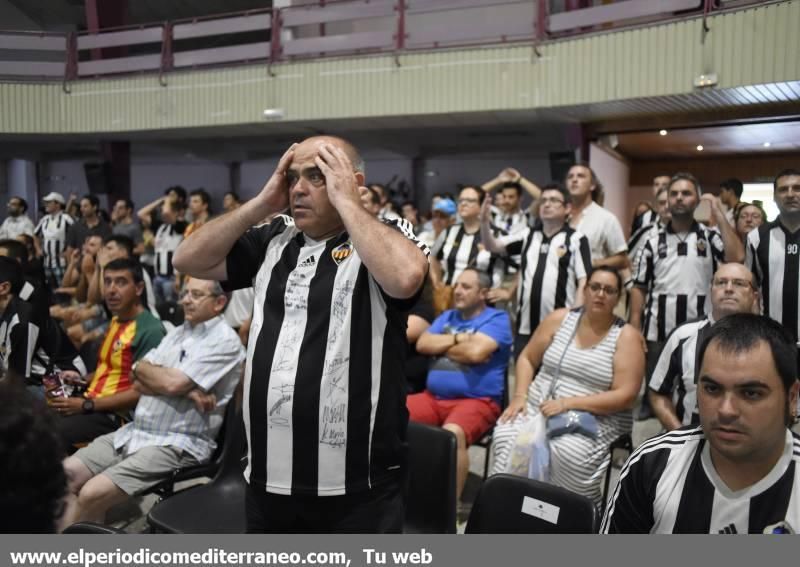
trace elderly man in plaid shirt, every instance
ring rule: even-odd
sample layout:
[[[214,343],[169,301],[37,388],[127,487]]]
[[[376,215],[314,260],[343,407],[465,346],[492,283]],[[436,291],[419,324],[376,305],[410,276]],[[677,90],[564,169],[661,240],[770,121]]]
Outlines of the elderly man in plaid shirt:
[[[181,295],[185,316],[184,324],[170,332],[159,345],[133,366],[134,386],[142,393],[132,422],[116,431],[100,437],[64,461],[69,480],[69,494],[63,524],[68,525],[77,521],[103,521],[105,513],[110,507],[144,491],[170,474],[173,470],[207,461],[216,447],[215,439],[223,421],[224,407],[231,401],[241,375],[245,355],[239,337],[220,317],[228,300],[217,281],[191,279]]]

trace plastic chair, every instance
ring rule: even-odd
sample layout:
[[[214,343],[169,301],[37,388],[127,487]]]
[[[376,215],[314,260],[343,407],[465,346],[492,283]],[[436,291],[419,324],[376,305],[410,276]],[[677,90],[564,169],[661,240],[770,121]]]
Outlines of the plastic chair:
[[[78,522],[69,526],[63,530],[62,534],[104,534],[108,535],[119,534],[124,534],[128,532],[109,526],[90,522]]]
[[[246,484],[242,474],[241,462],[245,451],[245,441],[244,426],[241,409],[237,409],[233,420],[229,424],[225,435],[223,456],[218,472],[208,484],[197,486],[175,493],[155,505],[148,514],[147,521],[154,531],[169,533],[244,533],[246,528],[245,507]]]
[[[484,482],[471,510],[465,533],[525,534],[566,533],[596,533],[599,526],[599,515],[594,504],[590,499],[557,486],[521,477],[505,474],[498,474],[491,477]]]
[[[611,496],[609,492],[612,471],[615,467],[615,463],[622,463],[617,468],[621,468],[627,459],[633,451],[633,442],[630,434],[623,434],[610,444],[609,448],[610,460],[604,479],[604,483],[602,507],[600,511],[601,517],[604,513],[608,500]]]
[[[438,533],[449,534],[456,533],[456,474],[457,442],[454,434],[444,429],[413,422],[408,424],[408,484],[406,496],[406,509],[404,527],[404,533]]]

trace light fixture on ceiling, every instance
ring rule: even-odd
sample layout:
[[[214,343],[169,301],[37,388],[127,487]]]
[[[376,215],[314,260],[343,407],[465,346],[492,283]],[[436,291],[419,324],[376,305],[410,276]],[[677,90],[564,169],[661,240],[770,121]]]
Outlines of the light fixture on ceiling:
[[[764,142],[763,145],[764,148],[768,148],[771,147],[771,143],[769,142]]]
[[[697,76],[693,79],[693,83],[694,87],[699,88],[705,88],[715,86],[718,84],[718,78],[716,73],[708,73]]]
[[[278,120],[283,119],[285,114],[284,109],[280,108],[266,108],[262,114],[264,119],[269,120]]]
[[[699,145],[696,147],[697,151],[703,151],[704,149],[705,148],[701,145]]]
[[[664,129],[663,129],[659,131],[659,134],[662,136],[666,136],[668,133],[668,131]]]

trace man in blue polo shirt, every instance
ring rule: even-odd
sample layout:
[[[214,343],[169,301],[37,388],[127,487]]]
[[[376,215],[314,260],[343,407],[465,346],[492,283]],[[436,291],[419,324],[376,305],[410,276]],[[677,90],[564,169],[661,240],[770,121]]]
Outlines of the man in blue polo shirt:
[[[453,432],[458,442],[457,465],[457,494],[459,498],[469,471],[468,446],[482,437],[495,423],[500,414],[506,373],[513,341],[509,317],[505,311],[487,307],[486,298],[492,282],[488,275],[473,268],[468,268],[458,277],[454,290],[454,309],[443,312],[417,341],[417,349],[419,353],[437,357],[428,374],[426,391],[407,397],[407,404],[411,420],[443,427]]]

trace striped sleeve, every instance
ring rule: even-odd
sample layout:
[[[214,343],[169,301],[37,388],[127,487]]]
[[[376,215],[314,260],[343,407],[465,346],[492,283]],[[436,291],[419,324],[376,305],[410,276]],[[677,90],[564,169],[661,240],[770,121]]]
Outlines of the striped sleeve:
[[[653,254],[652,239],[649,239],[642,248],[638,256],[638,259],[634,267],[634,271],[632,277],[634,284],[641,287],[648,287],[652,280],[653,276],[651,267]]]
[[[227,280],[220,285],[227,291],[252,287],[254,279],[264,260],[269,242],[276,236],[282,233],[289,227],[294,225],[294,220],[285,215],[278,215],[268,224],[261,225],[251,228],[238,239],[226,257],[226,268]]]
[[[46,221],[47,217],[43,217],[39,222],[36,227],[34,231],[35,236],[40,237],[40,239],[43,235],[43,226]]]
[[[715,259],[719,262],[724,262],[724,257],[725,253],[724,246],[721,236],[718,230],[714,229],[708,229],[707,234],[712,253]]]
[[[416,245],[424,254],[426,258],[430,256],[431,252],[427,245],[416,236],[413,229],[413,225],[405,219],[399,218],[394,219],[384,219],[382,222],[397,230]]]
[[[745,244],[745,266],[753,273],[755,282],[757,286],[761,286],[761,269],[757,252],[760,241],[760,232],[757,228],[748,233]]]
[[[591,247],[587,237],[579,232],[575,232],[571,240],[574,247],[575,269],[575,274],[577,281],[591,276],[592,268]]]
[[[670,335],[660,355],[657,363],[648,383],[648,388],[662,394],[672,394],[676,384],[676,379],[680,379],[682,372],[682,357],[683,345],[686,339],[682,339],[680,334],[676,332],[681,327],[677,327]]]

